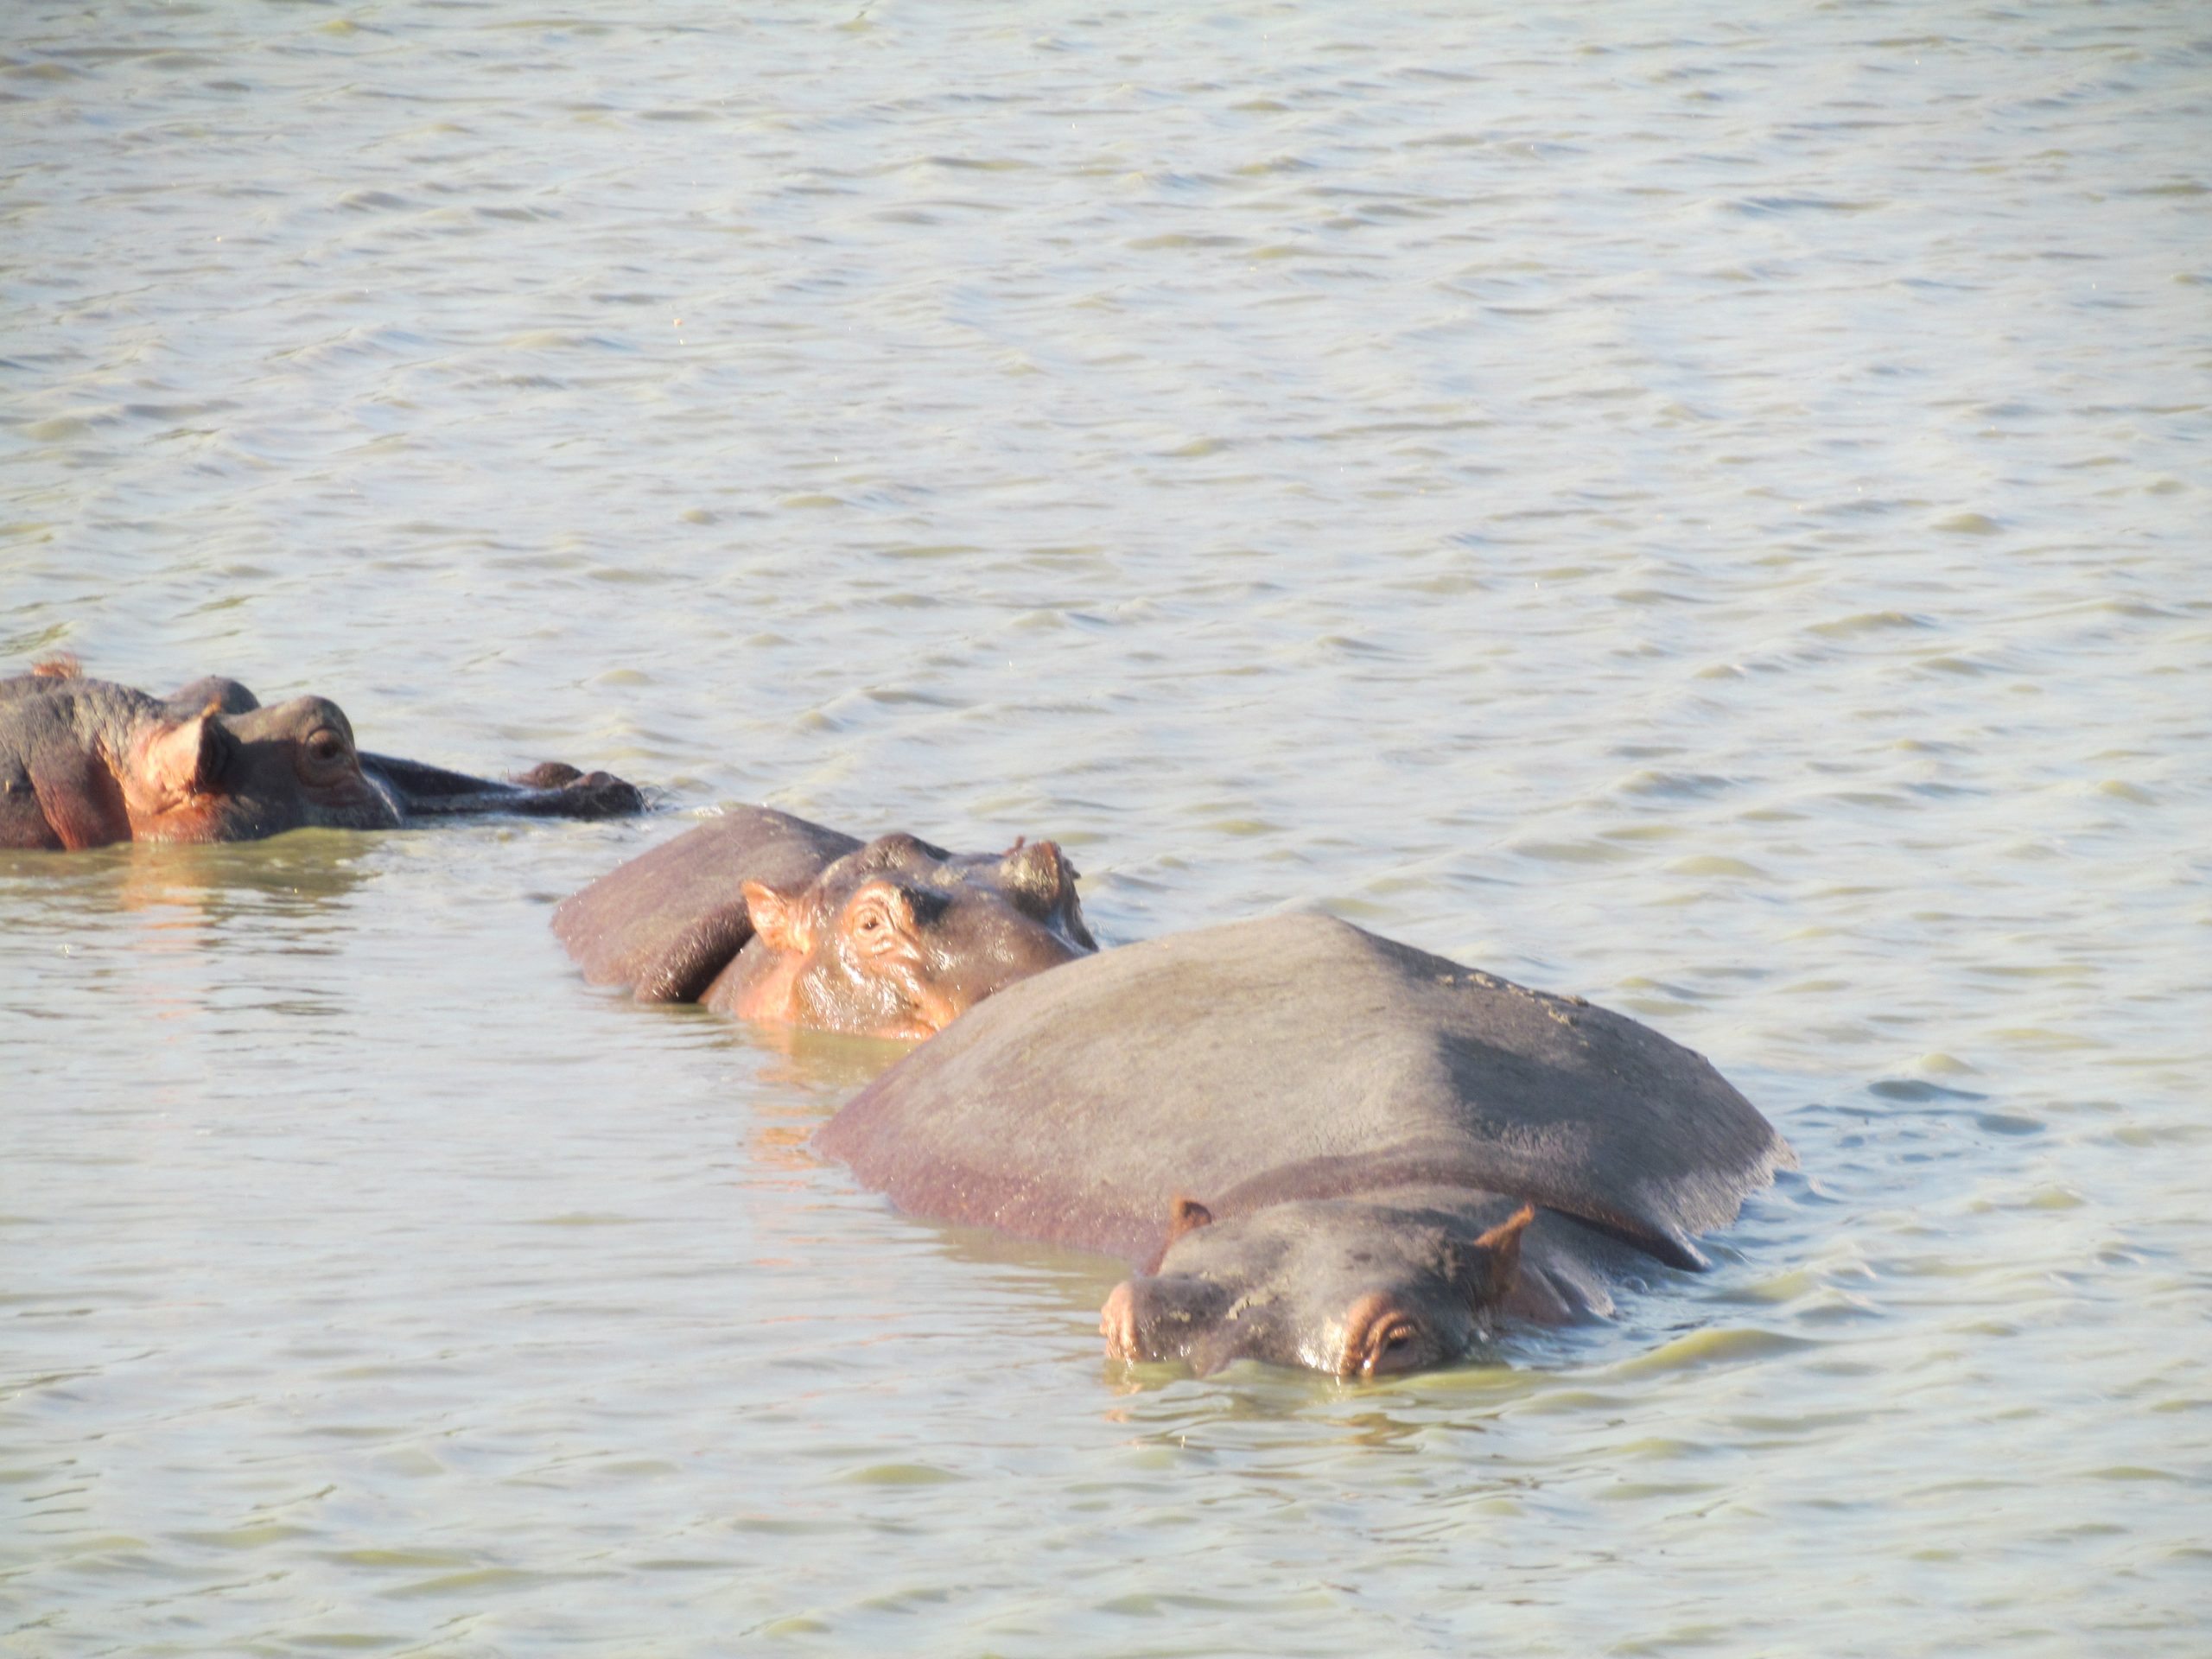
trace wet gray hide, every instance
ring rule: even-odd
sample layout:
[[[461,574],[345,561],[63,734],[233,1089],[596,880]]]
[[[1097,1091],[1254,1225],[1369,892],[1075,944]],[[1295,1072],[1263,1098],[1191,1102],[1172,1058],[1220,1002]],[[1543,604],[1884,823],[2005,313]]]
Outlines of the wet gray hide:
[[[908,1212],[1143,1262],[1159,1254],[1174,1198],[1188,1194],[1224,1221],[1286,1200],[1437,1185],[1504,1195],[1580,1219],[1670,1265],[1701,1266],[1694,1236],[1732,1222],[1743,1199],[1796,1158],[1766,1120],[1702,1058],[1632,1020],[1574,998],[1533,991],[1316,914],[1293,914],[1206,929],[1112,950],[1009,988],[892,1066],[817,1132],[817,1144]]]

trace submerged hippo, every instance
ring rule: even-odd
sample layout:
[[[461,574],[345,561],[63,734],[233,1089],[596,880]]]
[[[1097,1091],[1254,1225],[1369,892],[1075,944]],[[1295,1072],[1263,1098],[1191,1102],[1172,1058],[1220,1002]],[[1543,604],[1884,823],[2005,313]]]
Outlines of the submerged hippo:
[[[639,791],[619,779],[549,762],[512,784],[477,779],[429,766],[357,751],[347,717],[328,699],[307,696],[267,709],[237,680],[201,679],[168,699],[81,675],[65,660],[0,682],[0,848],[86,849],[124,841],[206,842],[259,839],[300,827],[393,829],[427,817],[480,810],[595,818],[642,810]]]
[[[1109,1355],[1125,1360],[1185,1359],[1202,1374],[1242,1357],[1366,1377],[1447,1363],[1465,1355],[1500,1313],[1554,1322],[1611,1310],[1609,1284],[1658,1263],[1702,1266],[1692,1235],[1731,1222],[1743,1198],[1796,1160],[1769,1123],[1702,1058],[1621,1014],[1475,972],[1319,914],[1242,923],[1128,945],[1010,989],[885,1072],[818,1131],[816,1143],[910,1212],[1123,1257],[1141,1268],[1110,1294],[1101,1321]]]
[[[1007,984],[1096,950],[1077,904],[1075,872],[1052,842],[1020,844],[1003,855],[953,855],[906,834],[892,834],[868,843],[770,808],[736,810],[620,867],[558,906],[552,925],[593,983],[626,985],[642,1001],[695,1001],[743,1018],[899,1039],[925,1039]]]

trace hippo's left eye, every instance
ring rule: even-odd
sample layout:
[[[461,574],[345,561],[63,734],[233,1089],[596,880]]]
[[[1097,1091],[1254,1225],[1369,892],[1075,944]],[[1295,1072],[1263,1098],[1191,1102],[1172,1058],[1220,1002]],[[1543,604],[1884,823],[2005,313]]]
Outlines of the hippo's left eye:
[[[896,953],[912,936],[913,919],[910,901],[895,887],[886,882],[874,881],[849,901],[837,925],[839,932],[855,947],[873,958]]]

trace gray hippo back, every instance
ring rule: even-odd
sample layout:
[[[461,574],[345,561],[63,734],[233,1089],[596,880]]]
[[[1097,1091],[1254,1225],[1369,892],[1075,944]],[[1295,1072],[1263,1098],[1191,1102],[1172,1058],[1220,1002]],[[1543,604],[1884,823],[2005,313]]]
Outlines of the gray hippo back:
[[[1194,1215],[1217,1224],[1262,1216],[1315,1217],[1321,1227],[1377,1227],[1373,1205],[1442,1227],[1434,1253],[1466,1279],[1470,1249],[1523,1201],[1580,1224],[1548,1236],[1616,1242],[1678,1267],[1700,1265],[1694,1236],[1732,1221],[1743,1198],[1795,1159],[1767,1121],[1703,1058],[1624,1015],[1461,967],[1323,915],[1297,914],[1217,927],[1119,949],[1010,988],[887,1071],[822,1128],[817,1143],[908,1211],[1154,1263],[1182,1249]],[[1465,1239],[1435,1219],[1455,1194],[1476,1204]]]

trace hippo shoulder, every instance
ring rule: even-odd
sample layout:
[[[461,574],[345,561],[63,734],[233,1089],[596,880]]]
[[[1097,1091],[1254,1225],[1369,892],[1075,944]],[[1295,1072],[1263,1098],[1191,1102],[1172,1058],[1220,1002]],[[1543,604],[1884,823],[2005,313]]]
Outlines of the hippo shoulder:
[[[772,808],[739,807],[630,861],[563,901],[555,910],[552,926],[592,983],[630,986],[643,1001],[693,1001],[752,935],[741,889],[747,880],[778,887],[804,887],[830,863],[861,845],[854,838]]]
[[[1323,915],[1293,914],[1193,931],[1109,951],[1007,989],[886,1072],[822,1130],[818,1143],[908,1210],[1113,1251],[1152,1237],[1172,1194],[1188,1192],[1226,1214],[1284,1199],[1435,1180],[1524,1197],[1610,1229],[1670,1261],[1697,1261],[1691,1236],[1724,1224],[1791,1154],[1764,1119],[1703,1059],[1630,1018],[1465,968]]]

